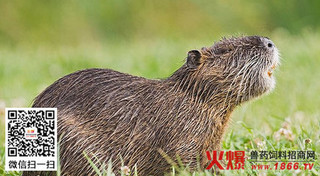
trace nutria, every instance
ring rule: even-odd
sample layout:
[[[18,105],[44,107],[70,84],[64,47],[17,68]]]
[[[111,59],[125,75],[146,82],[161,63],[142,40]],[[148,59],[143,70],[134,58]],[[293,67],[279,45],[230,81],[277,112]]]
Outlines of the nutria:
[[[219,150],[221,140],[232,111],[238,105],[272,90],[276,84],[271,71],[279,64],[278,51],[274,44],[268,38],[256,36],[240,37],[224,38],[210,47],[205,47],[200,50],[193,50],[188,52],[185,64],[169,77],[161,80],[152,80],[107,69],[87,69],[70,74],[60,79],[47,88],[35,99],[33,107],[58,107],[58,135],[61,139],[60,146],[61,175],[91,175],[95,173],[83,153],[84,151],[91,157],[95,156],[102,162],[112,161],[114,172],[118,173],[122,162],[131,169],[136,166],[139,175],[162,175],[172,168],[163,155],[169,157],[174,161],[179,157],[183,164],[187,165],[192,169],[196,168],[199,163],[202,169],[209,165],[204,151]],[[24,175],[40,174],[35,172],[24,172]],[[52,171],[50,175],[56,175]]]

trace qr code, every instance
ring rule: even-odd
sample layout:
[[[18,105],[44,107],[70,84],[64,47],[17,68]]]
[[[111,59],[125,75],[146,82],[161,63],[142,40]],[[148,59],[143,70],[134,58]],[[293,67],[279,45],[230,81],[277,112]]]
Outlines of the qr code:
[[[52,171],[57,169],[57,108],[6,108],[6,163],[6,170],[43,170]]]

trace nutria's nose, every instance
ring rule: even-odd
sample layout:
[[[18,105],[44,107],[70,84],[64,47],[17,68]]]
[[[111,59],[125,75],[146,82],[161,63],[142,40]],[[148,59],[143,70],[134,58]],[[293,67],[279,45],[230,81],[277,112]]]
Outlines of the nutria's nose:
[[[266,38],[263,38],[263,40],[265,47],[269,49],[273,49],[274,47],[274,45],[272,41]]]

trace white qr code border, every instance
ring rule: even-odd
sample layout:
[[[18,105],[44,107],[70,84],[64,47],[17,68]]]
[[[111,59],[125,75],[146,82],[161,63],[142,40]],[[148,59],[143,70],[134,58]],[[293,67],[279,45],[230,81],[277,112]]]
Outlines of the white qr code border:
[[[5,108],[5,170],[8,171],[56,171],[58,166],[57,161],[58,155],[57,150],[58,152],[57,146],[58,148],[57,141],[57,108]],[[14,156],[8,156],[9,149],[8,142],[9,141],[8,137],[9,128],[9,126],[8,122],[13,119],[9,119],[9,111],[12,112],[17,111],[15,112],[22,111],[35,111],[54,112],[53,115],[54,119],[48,118],[48,120],[53,120],[54,128],[54,149],[50,149],[50,153],[52,150],[54,154],[54,156],[18,156],[20,155]],[[12,163],[18,164],[16,165],[21,164],[18,166],[23,166],[25,167],[15,167],[17,168],[12,167]],[[27,140],[27,132],[25,132],[25,140]],[[31,141],[33,136],[32,135],[30,139]],[[40,134],[36,132],[36,135]],[[8,165],[11,164],[11,167]],[[33,167],[28,167],[28,166],[32,166]]]

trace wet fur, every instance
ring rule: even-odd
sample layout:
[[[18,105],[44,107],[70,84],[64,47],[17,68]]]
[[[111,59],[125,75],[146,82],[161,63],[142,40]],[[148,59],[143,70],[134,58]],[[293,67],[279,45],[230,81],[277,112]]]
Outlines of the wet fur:
[[[220,143],[231,113],[237,105],[268,92],[274,87],[274,81],[266,76],[266,70],[273,64],[278,64],[276,47],[272,52],[266,47],[263,38],[257,36],[224,39],[207,48],[203,48],[199,51],[195,50],[189,52],[186,63],[167,79],[159,80],[151,80],[107,69],[89,69],[75,72],[60,79],[50,86],[35,99],[33,107],[58,107],[58,134],[61,138],[60,147],[61,175],[94,175],[94,171],[83,154],[84,150],[91,157],[96,156],[102,162],[112,161],[114,172],[118,173],[121,163],[120,155],[123,160],[124,164],[132,169],[137,165],[138,175],[162,175],[170,170],[171,166],[158,151],[162,151],[174,161],[178,155],[182,162],[192,169],[196,169],[199,160],[201,169],[208,165],[204,151],[220,149]],[[32,175],[42,174],[46,172],[24,172],[23,175]],[[56,175],[53,171],[49,175]]]

